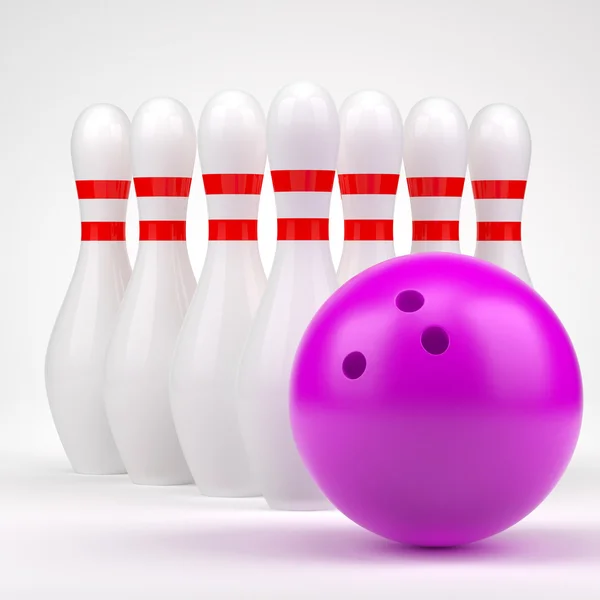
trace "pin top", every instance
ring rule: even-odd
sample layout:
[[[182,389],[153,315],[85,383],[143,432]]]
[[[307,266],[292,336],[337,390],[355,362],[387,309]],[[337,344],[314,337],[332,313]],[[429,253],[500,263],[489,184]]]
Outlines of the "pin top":
[[[188,110],[181,102],[170,98],[157,98],[146,101],[139,107],[132,120],[131,139],[132,164],[134,177],[192,177],[196,151],[196,135],[194,123]]]
[[[468,124],[459,107],[449,99],[433,97],[421,100],[411,110],[404,124],[404,162],[407,178],[448,177],[465,177],[467,164]]]
[[[228,90],[214,96],[203,109],[198,128],[198,144],[199,158],[203,174],[263,174],[266,162],[266,122],[263,110],[256,99],[243,91]]]
[[[100,181],[129,181],[131,177],[130,142],[130,123],[126,114],[119,108],[110,104],[95,104],[85,109],[79,116],[75,123],[71,139],[71,154],[75,179],[79,181],[91,180]]]
[[[284,87],[275,97],[270,107],[267,119],[267,148],[271,170],[335,170],[338,154],[340,130],[337,108],[329,93],[322,87],[310,82],[297,82]]]
[[[338,166],[338,173],[375,174],[398,174],[401,169],[403,145],[403,128],[401,115],[395,103],[389,96],[375,90],[364,90],[349,96],[343,103],[340,109],[340,144]]]
[[[469,172],[472,180],[526,180],[528,176],[531,154],[531,140],[529,128],[522,114],[515,108],[506,104],[492,104],[481,109],[473,119],[469,133]]]

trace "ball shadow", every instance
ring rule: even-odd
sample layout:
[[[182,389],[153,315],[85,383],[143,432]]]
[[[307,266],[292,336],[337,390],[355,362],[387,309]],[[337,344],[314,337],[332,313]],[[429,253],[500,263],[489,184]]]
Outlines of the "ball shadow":
[[[271,526],[262,525],[190,528],[186,531],[168,532],[144,532],[137,541],[147,548],[150,544],[156,550],[184,558],[217,558],[254,561],[258,559],[298,564],[323,563],[457,563],[485,563],[492,566],[546,564],[551,562],[564,563],[600,563],[600,530],[597,526],[588,528],[521,527],[486,540],[462,547],[429,549],[411,547],[385,540],[349,524],[334,527],[275,523]]]

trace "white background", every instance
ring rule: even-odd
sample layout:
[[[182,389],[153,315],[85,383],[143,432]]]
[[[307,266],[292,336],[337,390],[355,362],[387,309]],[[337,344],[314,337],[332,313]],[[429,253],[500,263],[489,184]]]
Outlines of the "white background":
[[[222,598],[446,597],[525,598],[547,585],[544,597],[600,597],[598,576],[584,566],[600,559],[600,486],[595,486],[600,458],[600,373],[597,348],[600,326],[597,244],[600,212],[597,177],[600,160],[600,6],[597,1],[483,0],[260,1],[0,1],[0,218],[1,236],[0,357],[2,388],[0,407],[0,597]],[[106,101],[121,106],[131,118],[142,101],[157,95],[173,96],[186,104],[197,123],[207,99],[225,88],[241,88],[255,95],[265,110],[279,88],[297,79],[312,79],[328,88],[338,105],[352,92],[367,88],[380,89],[395,98],[403,116],[423,96],[444,95],[459,103],[469,122],[480,108],[491,102],[508,102],[519,108],[531,125],[533,154],[523,219],[524,254],[535,286],[562,319],[578,352],[585,385],[585,420],[572,471],[546,505],[520,526],[475,551],[442,555],[414,555],[385,546],[338,515],[282,515],[261,510],[261,501],[219,504],[200,498],[192,487],[164,489],[135,488],[124,478],[84,478],[70,474],[50,417],[44,390],[43,363],[50,332],[72,274],[79,247],[79,216],[69,151],[71,129],[78,114],[89,104]],[[207,238],[205,201],[197,167],[190,197],[188,236],[192,265],[199,276]],[[275,215],[271,182],[266,177],[258,226],[261,252],[268,272],[275,248]],[[409,252],[411,224],[405,179],[401,180],[395,227],[397,254]],[[461,218],[461,245],[467,255],[475,249],[475,217],[470,185],[466,185]],[[336,264],[341,253],[342,215],[336,186],[331,209],[332,250]],[[134,198],[129,207],[127,234],[133,262],[137,248],[137,213]]]

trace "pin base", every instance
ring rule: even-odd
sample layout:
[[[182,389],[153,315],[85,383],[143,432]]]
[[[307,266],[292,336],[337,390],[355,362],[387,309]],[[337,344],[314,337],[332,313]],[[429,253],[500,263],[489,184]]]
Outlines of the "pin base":
[[[78,475],[89,476],[101,476],[122,475],[126,475],[127,473],[126,469],[122,467],[120,468],[110,468],[106,469],[98,468],[88,468],[72,467],[74,473]]]
[[[199,491],[202,496],[212,498],[234,498],[232,499],[241,498],[258,498],[262,496],[262,494],[256,490],[252,491],[236,490],[206,490],[199,488]]]
[[[130,478],[132,482],[136,485],[145,486],[167,486],[186,485],[190,485],[194,483],[191,478],[187,479],[177,478],[146,478],[132,477],[130,473]]]

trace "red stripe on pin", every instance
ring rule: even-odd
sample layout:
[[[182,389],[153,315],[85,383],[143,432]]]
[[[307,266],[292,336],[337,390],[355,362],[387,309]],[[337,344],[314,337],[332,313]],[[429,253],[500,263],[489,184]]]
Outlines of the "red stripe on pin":
[[[408,189],[410,197],[461,197],[463,193],[465,177],[424,177],[416,178],[407,178]]]
[[[229,219],[223,220],[211,219],[208,221],[209,241],[257,241],[257,220],[245,220]]]
[[[139,241],[186,241],[186,221],[140,221],[139,226]]]
[[[332,192],[335,176],[335,171],[331,170],[276,170],[271,172],[274,192]]]
[[[521,241],[521,222],[477,222],[477,241]]]
[[[525,180],[481,180],[479,181],[472,181],[473,194],[475,199],[524,199],[527,181]]]
[[[459,241],[459,221],[414,221],[412,229],[413,231],[413,241]]]
[[[77,195],[79,199],[128,199],[131,182],[127,180],[76,180]]]
[[[389,219],[383,220],[371,219],[373,220],[344,220],[344,241],[393,241],[393,220]]]
[[[125,241],[125,222],[81,222],[81,241]]]
[[[183,177],[138,177],[133,179],[137,197],[185,197],[189,196],[192,179]]]
[[[329,239],[329,220],[326,218],[281,218],[277,220],[277,241],[325,241]]]
[[[263,179],[263,174],[206,174],[202,176],[206,195],[222,195],[226,194],[237,195],[259,195],[261,191]]]
[[[338,177],[341,194],[348,195],[363,194],[367,195],[372,194],[396,195],[399,181],[399,174],[340,174]]]

